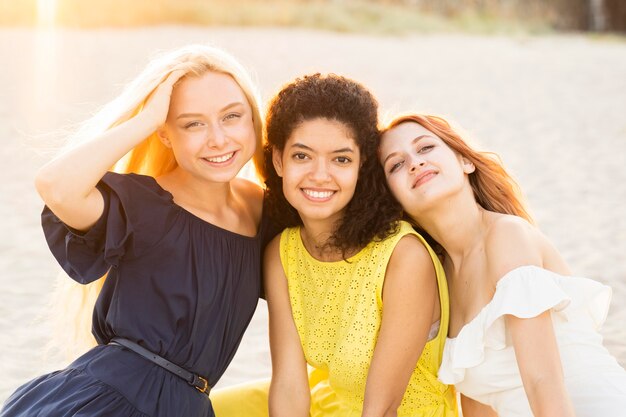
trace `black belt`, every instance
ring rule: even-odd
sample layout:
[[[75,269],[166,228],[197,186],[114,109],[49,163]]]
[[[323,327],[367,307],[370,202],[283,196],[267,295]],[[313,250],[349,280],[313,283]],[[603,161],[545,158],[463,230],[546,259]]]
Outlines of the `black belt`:
[[[161,367],[181,378],[201,392],[207,395],[210,393],[210,388],[206,379],[182,368],[154,353],[127,339],[117,337],[112,339],[109,343],[119,345],[125,347]]]

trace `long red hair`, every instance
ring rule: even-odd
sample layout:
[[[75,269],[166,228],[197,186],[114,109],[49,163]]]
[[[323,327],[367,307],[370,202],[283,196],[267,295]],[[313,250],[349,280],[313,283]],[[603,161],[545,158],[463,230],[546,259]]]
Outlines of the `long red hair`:
[[[451,126],[446,120],[438,116],[411,114],[397,117],[384,129],[383,133],[405,122],[414,122],[424,127],[437,136],[454,151],[474,164],[476,170],[468,176],[476,200],[484,209],[499,213],[515,215],[523,218],[533,224],[533,219],[525,205],[519,185],[505,169],[498,155],[492,152],[485,152],[472,149]]]

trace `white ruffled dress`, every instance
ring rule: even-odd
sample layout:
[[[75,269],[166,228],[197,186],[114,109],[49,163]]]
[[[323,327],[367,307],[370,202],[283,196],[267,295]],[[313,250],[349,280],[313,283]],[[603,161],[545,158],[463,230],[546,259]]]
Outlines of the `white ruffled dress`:
[[[454,384],[458,392],[477,401],[489,405],[502,417],[531,417],[532,413],[523,386],[510,336],[505,326],[504,316],[508,314],[522,318],[532,318],[550,309],[561,358],[566,385],[578,417],[626,416],[626,372],[609,353],[602,344],[602,336],[597,332],[606,319],[612,293],[610,287],[586,278],[563,276],[535,266],[524,266],[512,270],[499,280],[493,298],[480,312],[477,316],[463,327],[456,338],[447,339],[438,378],[446,384]]]

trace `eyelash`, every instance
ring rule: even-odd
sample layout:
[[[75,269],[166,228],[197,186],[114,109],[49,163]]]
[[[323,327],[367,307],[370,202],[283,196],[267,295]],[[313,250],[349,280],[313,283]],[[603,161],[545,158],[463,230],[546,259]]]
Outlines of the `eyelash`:
[[[349,158],[344,156],[339,156],[334,159],[334,160],[343,165],[351,162],[353,161]],[[301,160],[300,161],[308,159],[309,157],[308,155],[304,153],[298,152],[299,153],[294,153],[292,157],[297,160]]]
[[[229,113],[221,120],[226,121],[227,121],[240,118],[242,114],[236,113]],[[198,121],[193,121],[183,126],[187,129],[194,127],[196,127],[202,124],[202,122]]]
[[[223,120],[232,120],[234,118],[240,118],[241,116],[240,114],[236,113],[230,113],[225,116]]]
[[[198,121],[194,121],[189,123],[184,126],[187,129],[198,126],[202,123]]]
[[[393,164],[389,171],[390,175],[391,174],[397,171],[398,168],[405,162],[403,161],[401,162],[400,162]]]
[[[418,153],[423,153],[424,151],[428,151],[435,147],[433,146],[435,145],[426,145],[422,147],[418,150]]]
[[[417,150],[417,153],[420,154],[429,151],[435,147],[435,145],[425,145]],[[404,161],[403,161],[393,164],[389,170],[389,173],[392,174],[397,171],[400,167],[400,166],[404,164]]]

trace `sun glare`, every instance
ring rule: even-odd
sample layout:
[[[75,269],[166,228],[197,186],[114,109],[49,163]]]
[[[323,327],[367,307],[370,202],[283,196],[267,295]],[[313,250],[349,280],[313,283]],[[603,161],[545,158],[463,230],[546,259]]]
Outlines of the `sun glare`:
[[[32,116],[34,113],[36,122],[32,122],[32,128],[45,130],[53,126],[57,115],[53,110],[59,94],[58,87],[58,66],[57,57],[59,38],[55,25],[57,4],[58,0],[37,0],[37,25],[31,51],[33,62],[30,72],[28,88],[24,92],[24,111]]]
[[[57,0],[37,0],[37,20],[39,25],[48,27],[53,26],[55,21],[56,15],[56,6]]]

